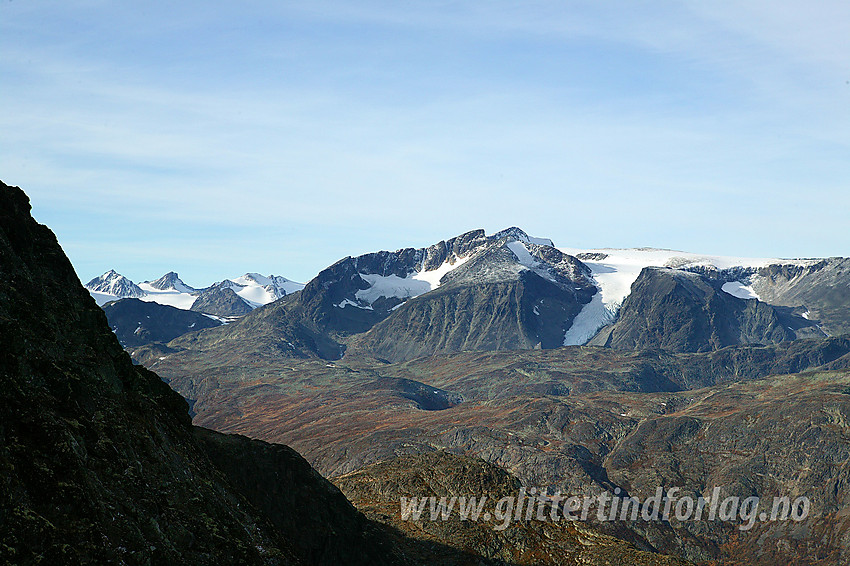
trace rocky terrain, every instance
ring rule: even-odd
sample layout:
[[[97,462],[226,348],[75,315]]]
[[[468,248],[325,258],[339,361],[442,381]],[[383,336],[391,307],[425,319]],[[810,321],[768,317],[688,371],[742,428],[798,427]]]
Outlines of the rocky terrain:
[[[850,333],[850,311],[847,307],[847,302],[850,295],[850,258],[827,258],[805,266],[773,265],[759,269],[753,278],[753,288],[766,301],[772,304],[790,307],[798,307],[805,305],[806,316],[810,319],[818,321],[822,330],[831,335]]]
[[[427,512],[420,520],[402,519],[399,507],[400,498],[429,496],[450,498],[474,495],[488,498],[480,511],[495,518],[497,501],[504,497],[517,497],[522,483],[502,469],[478,459],[441,452],[432,452],[393,459],[333,479],[353,503],[369,517],[388,524],[414,539],[447,542],[453,547],[473,549],[492,559],[509,564],[566,565],[573,564],[599,565],[624,564],[635,566],[654,564],[684,565],[689,563],[680,558],[639,550],[635,544],[604,534],[583,522],[551,521],[551,511],[544,515],[545,521],[515,521],[501,530],[497,520],[477,521],[461,519],[456,509],[446,521],[429,521]]]
[[[580,251],[556,248],[550,240],[531,237],[516,227],[489,236],[478,229],[424,248],[407,248],[344,258],[322,271],[300,291],[292,292],[260,309],[245,301],[246,294],[229,279],[192,297],[192,310],[241,319],[220,329],[178,336],[172,343],[153,341],[150,349],[210,359],[244,358],[273,351],[282,358],[318,358],[333,361],[345,356],[400,362],[449,352],[548,349],[569,345],[594,345],[620,350],[662,349],[673,352],[712,352],[732,345],[765,344],[840,335],[849,323],[850,272],[843,258],[786,260],[710,257],[656,249]]]
[[[190,310],[222,317],[238,317],[250,313],[253,309],[245,300],[238,296],[232,288],[223,282],[212,286],[204,291],[193,303]]]
[[[105,304],[103,309],[109,323],[123,347],[135,347],[155,342],[165,343],[188,332],[221,326],[222,322],[202,314],[152,302],[146,302],[132,297]]]
[[[594,531],[592,526],[581,527],[581,538],[569,530],[522,542],[523,554],[495,553],[476,538],[439,537],[423,540],[366,517],[292,449],[239,436],[222,434],[191,426],[187,403],[152,372],[132,363],[109,328],[106,316],[81,285],[52,233],[31,218],[28,198],[19,188],[0,185],[0,439],[0,562],[8,564],[445,564],[534,564],[550,544],[577,554],[608,556],[611,564],[673,564],[682,563]],[[399,390],[416,399],[423,393],[408,383]],[[568,559],[560,564],[598,563]]]
[[[815,323],[786,309],[774,306],[756,299],[742,299],[723,291],[718,281],[695,272],[666,268],[645,268],[632,285],[631,292],[624,302],[615,323],[602,329],[588,344],[623,350],[642,350],[658,348],[675,352],[696,352],[717,350],[730,345],[756,343],[776,343],[794,340],[800,337],[826,336]]]
[[[610,533],[649,550],[679,555],[699,563],[717,560],[733,565],[750,537],[765,536],[773,542],[759,546],[785,548],[802,532],[814,528],[832,540],[825,562],[804,562],[807,550],[795,546],[794,554],[748,553],[747,564],[775,564],[781,555],[805,563],[841,564],[843,523],[828,518],[847,504],[828,482],[842,473],[833,462],[815,467],[804,454],[844,454],[847,430],[843,416],[850,398],[839,392],[850,389],[850,374],[836,370],[850,367],[850,337],[731,347],[707,353],[622,352],[596,347],[448,354],[391,364],[346,357],[333,363],[316,359],[282,359],[273,354],[250,357],[241,365],[169,354],[152,365],[194,404],[196,424],[292,445],[326,476],[340,476],[405,455],[427,454],[437,450],[478,457],[512,472],[525,486],[547,486],[573,493],[591,493],[618,488],[645,496],[651,485],[687,486],[699,494],[716,485],[742,496],[806,493],[825,507],[824,514],[802,525],[757,527],[744,536],[732,527],[678,524],[663,529],[638,523]],[[807,437],[817,444],[816,453],[797,440]],[[770,377],[793,372],[797,377]]]
[[[430,247],[344,258],[296,292],[248,312],[230,324],[172,336],[151,331],[129,353],[188,400],[197,426],[254,437],[228,436],[189,426],[186,404],[149,371],[130,364],[99,311],[80,286],[51,233],[30,220],[24,194],[4,186],[0,296],[4,384],[3,521],[5,560],[28,563],[42,554],[64,561],[304,563],[553,564],[843,564],[850,560],[846,493],[850,404],[850,337],[832,335],[844,321],[839,291],[845,283],[843,260],[736,261],[686,256],[663,250],[568,253],[514,228],[489,236],[477,230]],[[506,494],[520,485],[587,495],[616,490],[645,499],[660,485],[703,497],[719,486],[724,495],[810,497],[812,512],[802,521],[756,521],[748,531],[735,522],[520,522],[503,531],[454,519],[437,523],[400,520],[399,496]],[[200,299],[174,273],[138,289]],[[245,303],[245,290],[262,288],[247,281],[221,284]],[[365,516],[317,474],[332,478]],[[143,308],[123,300],[106,309]],[[585,335],[592,345],[562,347]],[[132,309],[116,333],[138,318]],[[162,310],[162,321],[182,320]],[[308,515],[286,512],[310,507]]]

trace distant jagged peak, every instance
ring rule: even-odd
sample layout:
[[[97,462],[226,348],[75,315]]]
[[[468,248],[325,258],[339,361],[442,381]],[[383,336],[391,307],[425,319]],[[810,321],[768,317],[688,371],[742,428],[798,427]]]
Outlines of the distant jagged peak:
[[[333,295],[333,305],[341,309],[351,306],[366,310],[381,310],[376,316],[384,316],[408,300],[435,290],[443,285],[470,286],[518,280],[524,272],[529,270],[571,294],[577,290],[592,286],[589,280],[591,270],[578,260],[561,252],[553,246],[552,240],[531,237],[519,227],[512,227],[488,236],[483,229],[472,230],[424,248],[405,248],[394,251],[381,251],[345,258],[321,272],[306,288],[302,298],[308,301],[321,294]]]
[[[304,287],[304,284],[293,281],[285,277],[271,274],[267,276],[253,272],[249,272],[241,276],[229,279],[233,283],[242,288],[259,287],[266,291],[267,295],[261,302],[264,304],[300,290]],[[255,300],[260,296],[250,299]]]
[[[94,278],[87,283],[86,286],[87,287],[91,285],[97,285],[111,282],[122,279],[128,279],[113,269],[109,269],[109,270],[99,276]]]
[[[493,234],[490,238],[494,240],[508,239],[515,241],[519,241],[523,243],[554,247],[554,243],[551,239],[543,238],[531,237],[523,230],[517,227],[510,227]]]
[[[145,292],[132,281],[128,278],[122,275],[113,269],[110,269],[102,275],[89,281],[85,286],[90,291],[111,295],[120,298],[140,298],[145,296]]]
[[[243,275],[223,280],[202,291],[202,295],[207,292],[223,289],[231,289],[252,308],[267,304],[277,300],[287,295],[301,290],[305,285],[291,280],[282,276],[272,275],[267,276],[254,272],[249,272]]]
[[[155,289],[163,291],[176,291],[180,293],[195,293],[197,290],[185,284],[179,277],[178,273],[171,271],[154,281],[145,282]]]
[[[249,272],[236,278],[231,279],[231,281],[244,286],[253,283],[263,286],[272,284],[273,280],[280,276],[269,275],[271,276],[265,276],[259,273]]]

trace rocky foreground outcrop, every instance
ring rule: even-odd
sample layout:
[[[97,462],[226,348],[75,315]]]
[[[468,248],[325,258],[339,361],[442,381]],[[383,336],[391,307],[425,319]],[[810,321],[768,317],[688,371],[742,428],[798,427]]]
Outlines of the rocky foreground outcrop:
[[[108,326],[105,315],[81,285],[51,231],[31,219],[29,201],[21,189],[0,185],[0,460],[0,562],[11,564],[403,564],[391,545],[392,537],[358,513],[333,486],[317,475],[301,457],[282,446],[276,449],[287,457],[268,459],[269,445],[239,437],[224,437],[193,428],[184,400],[151,372],[133,364]],[[238,458],[241,475],[273,465],[276,472],[248,488],[240,484],[229,458]],[[264,513],[260,506],[272,500],[278,514]],[[303,504],[304,493],[310,493],[310,505]]]

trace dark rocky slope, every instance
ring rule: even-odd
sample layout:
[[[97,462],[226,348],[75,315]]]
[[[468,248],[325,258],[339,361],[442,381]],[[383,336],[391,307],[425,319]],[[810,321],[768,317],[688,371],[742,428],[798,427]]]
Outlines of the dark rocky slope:
[[[156,342],[166,343],[186,333],[221,326],[221,322],[198,313],[132,298],[128,298],[108,303],[103,306],[109,325],[124,347],[135,347]]]
[[[0,185],[0,460],[0,561],[7,563],[95,564],[276,564],[401,563],[387,548],[389,538],[355,511],[333,486],[321,479],[299,456],[284,447],[269,448],[264,443],[194,431],[189,421],[186,402],[151,372],[132,364],[108,326],[105,316],[81,285],[52,233],[29,217],[29,201],[19,188]],[[239,459],[239,472],[267,480],[244,490],[228,462],[231,457]],[[270,500],[284,517],[271,521],[259,509]],[[299,489],[313,496],[307,506]],[[260,472],[273,467],[274,478]],[[285,451],[285,458],[271,456]]]
[[[297,563],[292,547],[230,487],[193,440],[185,402],[150,372],[133,366],[110,331],[105,316],[81,285],[50,230],[31,220],[29,202],[21,190],[2,185],[0,189],[0,402],[2,490],[0,494],[0,556],[9,563],[102,563]]]
[[[762,299],[772,304],[785,306],[791,308],[804,306],[810,319],[817,321],[825,332],[831,335],[850,333],[850,309],[847,302],[850,297],[850,258],[837,257],[825,259],[810,266],[774,265],[759,269],[753,280],[753,287]]]
[[[710,351],[737,344],[766,344],[794,340],[799,329],[807,329],[806,335],[818,334],[823,336],[814,323],[792,313],[754,299],[740,299],[722,291],[719,282],[697,273],[667,268],[645,268],[634,282],[614,324],[603,329],[588,344],[608,347],[621,350],[642,350],[658,348],[675,352],[699,352]]]
[[[236,293],[230,286],[233,283],[225,281],[212,286],[202,291],[192,305],[190,310],[222,317],[233,317],[246,315],[254,309],[249,305],[240,297]]]

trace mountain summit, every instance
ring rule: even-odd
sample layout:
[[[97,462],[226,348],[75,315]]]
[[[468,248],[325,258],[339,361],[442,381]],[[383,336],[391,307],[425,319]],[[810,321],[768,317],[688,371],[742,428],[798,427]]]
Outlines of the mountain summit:
[[[176,272],[171,271],[154,281],[146,282],[151,288],[162,291],[176,291],[180,293],[195,293],[197,290],[187,285],[181,280]]]
[[[111,269],[104,274],[89,281],[85,286],[93,293],[97,293],[103,295],[108,295],[117,298],[139,298],[145,296],[145,292],[129,279]]]

